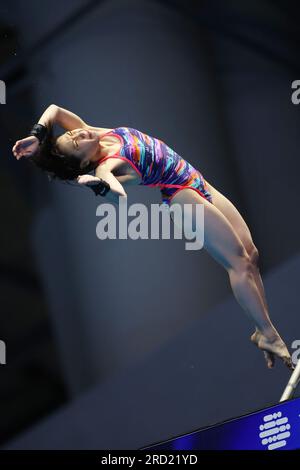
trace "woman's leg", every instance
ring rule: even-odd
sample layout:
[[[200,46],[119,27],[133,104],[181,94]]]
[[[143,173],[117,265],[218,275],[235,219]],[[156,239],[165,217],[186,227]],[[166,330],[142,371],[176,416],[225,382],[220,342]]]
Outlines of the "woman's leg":
[[[218,208],[229,221],[240,238],[248,254],[252,260],[254,271],[254,278],[258,289],[266,310],[269,311],[266,298],[265,291],[259,269],[259,253],[254,243],[249,229],[245,221],[233,203],[215,188],[206,180],[209,192],[211,193],[214,205]],[[269,367],[273,367],[275,358],[273,354],[266,351],[265,356]],[[256,343],[259,334],[255,333],[251,336],[251,340]]]
[[[209,192],[211,193],[213,199],[213,203],[223,214],[229,221],[240,238],[249,256],[251,257],[255,270],[254,274],[257,287],[264,303],[266,309],[268,310],[268,307],[263,284],[259,269],[259,253],[254,243],[249,229],[245,221],[237,209],[230,200],[223,195],[206,180]]]
[[[229,221],[218,208],[192,190],[187,188],[177,192],[171,201],[170,207],[176,203],[182,205],[183,214],[187,210],[192,211],[192,219],[196,215],[191,206],[183,206],[185,204],[195,204],[199,203],[204,205],[204,247],[214,259],[222,265],[228,272],[230,282],[235,298],[244,310],[254,322],[257,330],[255,334],[259,335],[255,343],[263,350],[273,353],[281,358],[290,368],[292,365],[290,355],[284,343],[275,328],[270,319],[266,308],[256,284],[255,277],[255,269],[253,261],[247,252],[240,238]],[[193,220],[193,224],[196,224],[196,220]]]

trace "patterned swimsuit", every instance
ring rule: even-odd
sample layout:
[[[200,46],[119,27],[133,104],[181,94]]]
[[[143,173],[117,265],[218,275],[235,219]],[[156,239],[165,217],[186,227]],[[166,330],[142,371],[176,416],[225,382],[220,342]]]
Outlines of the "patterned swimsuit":
[[[120,158],[131,164],[142,180],[139,184],[150,186],[157,186],[161,188],[162,202],[169,205],[174,195],[179,191],[185,188],[190,188],[212,203],[212,197],[209,191],[205,180],[201,173],[179,155],[172,149],[159,139],[146,134],[136,129],[128,127],[118,127],[105,134],[118,137],[122,145],[118,153],[99,159],[100,165],[105,159],[116,157]]]

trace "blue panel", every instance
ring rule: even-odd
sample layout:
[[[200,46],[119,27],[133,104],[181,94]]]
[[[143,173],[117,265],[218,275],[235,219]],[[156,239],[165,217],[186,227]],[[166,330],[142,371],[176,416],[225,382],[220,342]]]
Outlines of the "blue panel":
[[[300,449],[300,397],[277,405],[224,423],[200,430],[146,448],[148,449],[157,450],[249,450],[276,450]]]

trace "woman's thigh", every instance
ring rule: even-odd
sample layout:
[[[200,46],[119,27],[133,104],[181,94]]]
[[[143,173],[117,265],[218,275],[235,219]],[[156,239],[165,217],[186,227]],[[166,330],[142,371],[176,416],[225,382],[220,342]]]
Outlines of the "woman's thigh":
[[[177,192],[170,202],[170,210],[174,204],[180,204],[182,208],[182,213],[186,215],[186,211],[191,211],[190,215],[197,230],[197,220],[192,205],[196,204],[200,204],[204,205],[204,243],[203,247],[208,251],[210,255],[226,269],[240,269],[244,265],[247,258],[247,253],[241,240],[228,220],[220,210],[211,203],[191,189],[186,188]],[[175,224],[171,210],[170,214]],[[184,204],[191,204],[185,207]]]
[[[256,247],[254,245],[250,230],[242,216],[238,210],[230,200],[221,193],[215,188],[206,180],[207,186],[208,184],[208,189],[212,196],[213,203],[222,213],[229,221],[233,227],[235,231],[239,236],[243,243],[248,253],[251,254]]]

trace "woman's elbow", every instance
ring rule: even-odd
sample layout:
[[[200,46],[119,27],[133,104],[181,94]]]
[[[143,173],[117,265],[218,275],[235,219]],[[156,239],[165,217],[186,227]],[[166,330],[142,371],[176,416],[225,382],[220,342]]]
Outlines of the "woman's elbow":
[[[108,193],[104,196],[104,200],[105,198],[107,202],[111,202],[116,204],[118,205],[121,203],[127,202],[127,194],[122,192],[122,193],[114,191],[108,191]]]

